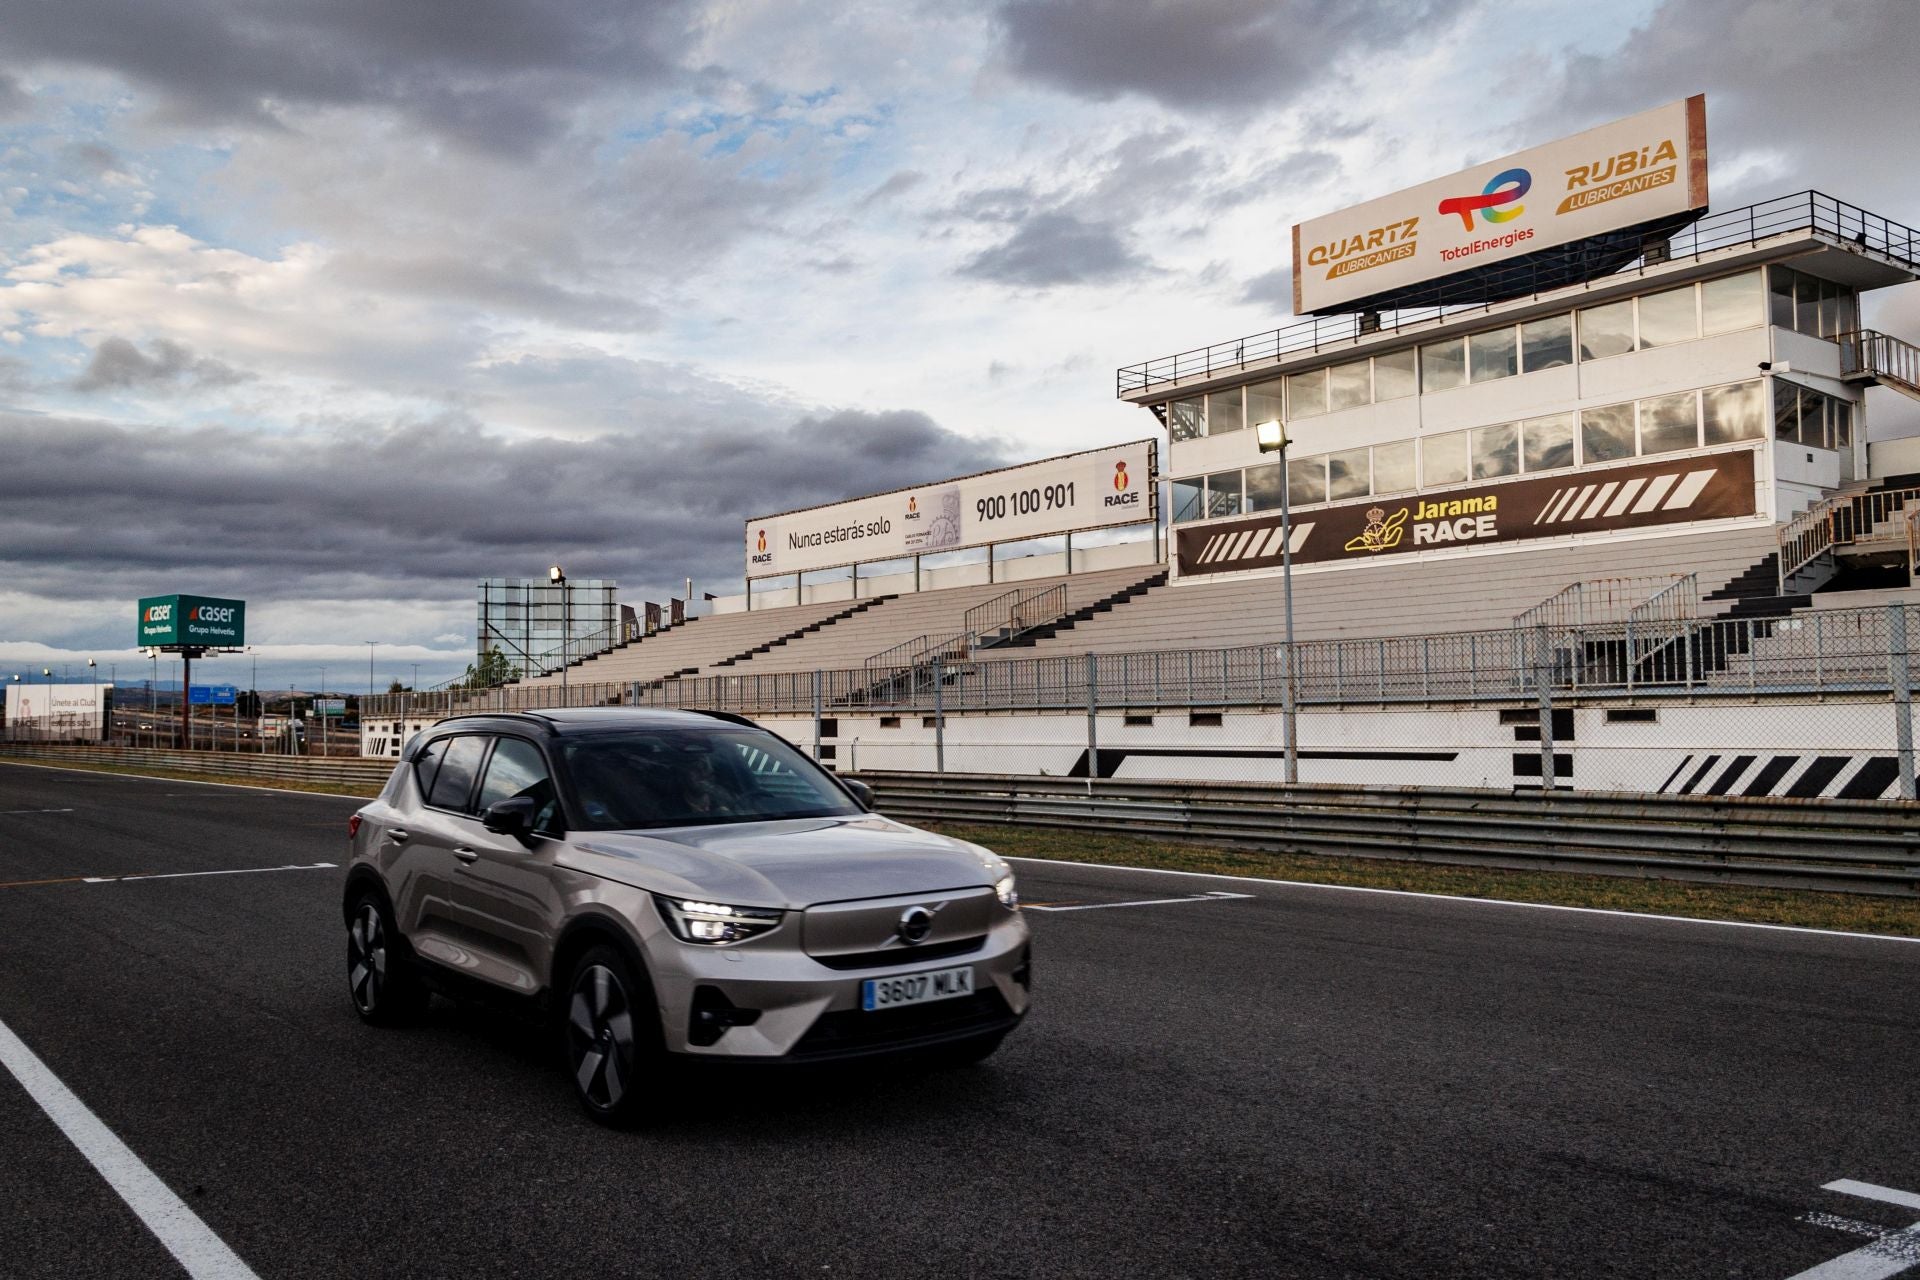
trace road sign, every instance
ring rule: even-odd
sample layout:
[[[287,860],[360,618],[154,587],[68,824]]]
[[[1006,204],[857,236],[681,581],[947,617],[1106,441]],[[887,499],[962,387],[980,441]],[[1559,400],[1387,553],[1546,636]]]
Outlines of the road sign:
[[[190,685],[188,691],[188,702],[192,705],[206,705],[213,702],[213,691],[211,686],[199,685]]]
[[[237,687],[229,685],[211,686],[211,701],[213,705],[222,706],[231,706],[237,703]]]
[[[345,715],[345,698],[315,698],[313,709],[315,715],[330,717],[339,717]]]

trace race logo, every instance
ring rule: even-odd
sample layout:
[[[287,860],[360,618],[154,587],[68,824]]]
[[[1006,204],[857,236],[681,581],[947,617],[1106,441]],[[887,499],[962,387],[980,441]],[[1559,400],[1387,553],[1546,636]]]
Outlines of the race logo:
[[[1383,508],[1374,505],[1365,512],[1367,522],[1361,533],[1345,544],[1345,550],[1352,552],[1362,551],[1376,553],[1393,548],[1400,543],[1409,513],[1407,508],[1401,507],[1389,520]]]
[[[1113,487],[1118,492],[1123,492],[1127,490],[1130,483],[1127,471],[1126,461],[1117,461],[1115,467],[1115,474],[1113,478]]]
[[[764,528],[758,532],[756,550],[763,553],[766,551],[767,545],[766,534]]]
[[[907,505],[904,520],[912,522],[920,521],[922,517],[918,507],[917,495],[910,495]]]
[[[1115,493],[1103,496],[1103,507],[1112,508],[1138,507],[1141,503],[1142,493],[1131,489],[1131,479],[1127,470],[1127,463],[1123,460],[1116,461],[1112,484]]]
[[[1525,205],[1517,203],[1531,188],[1531,175],[1527,169],[1515,168],[1501,172],[1488,181],[1481,194],[1447,198],[1439,203],[1438,210],[1441,215],[1457,214],[1461,217],[1464,230],[1470,233],[1476,229],[1474,215],[1479,212],[1487,223],[1502,224],[1520,217],[1525,211]]]

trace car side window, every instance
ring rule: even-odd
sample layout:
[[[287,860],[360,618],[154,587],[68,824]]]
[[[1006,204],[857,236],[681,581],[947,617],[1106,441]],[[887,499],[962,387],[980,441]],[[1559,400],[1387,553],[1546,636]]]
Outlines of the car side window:
[[[491,806],[506,799],[523,797],[535,801],[533,825],[534,830],[549,830],[553,825],[556,814],[555,789],[546,763],[538,748],[531,743],[517,738],[503,737],[498,740],[488,763],[478,802],[478,810],[483,813]]]
[[[420,794],[424,797],[430,795],[433,784],[450,739],[441,738],[427,743],[414,758],[413,768]]]
[[[449,739],[444,756],[427,797],[429,806],[466,813],[474,780],[479,770],[488,739],[479,735],[464,735]]]

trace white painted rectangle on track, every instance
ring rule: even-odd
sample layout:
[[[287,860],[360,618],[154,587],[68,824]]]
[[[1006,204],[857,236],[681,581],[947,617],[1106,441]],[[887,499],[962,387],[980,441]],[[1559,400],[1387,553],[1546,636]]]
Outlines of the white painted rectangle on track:
[[[333,869],[338,865],[328,861],[311,864],[292,864],[268,867],[225,869],[168,873],[149,873],[99,877],[80,877],[80,882],[91,884],[120,883],[138,881],[256,874],[327,869]]]
[[[6,1024],[0,1021],[0,1061],[39,1106],[194,1280],[258,1280],[257,1274],[63,1084]]]
[[[1177,905],[1247,899],[1254,898],[1252,894],[1213,891],[1196,895],[1168,898],[1101,903],[1080,903],[1038,904],[1027,906],[1028,910],[1046,912],[1063,912],[1166,905]]]

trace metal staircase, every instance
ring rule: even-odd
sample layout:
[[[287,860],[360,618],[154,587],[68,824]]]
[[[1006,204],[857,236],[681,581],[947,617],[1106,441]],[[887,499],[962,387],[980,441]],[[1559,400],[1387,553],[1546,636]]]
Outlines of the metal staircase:
[[[1841,349],[1841,381],[1865,385],[1883,385],[1920,400],[1920,347],[1874,330],[1858,330],[1837,335],[1834,340]]]

